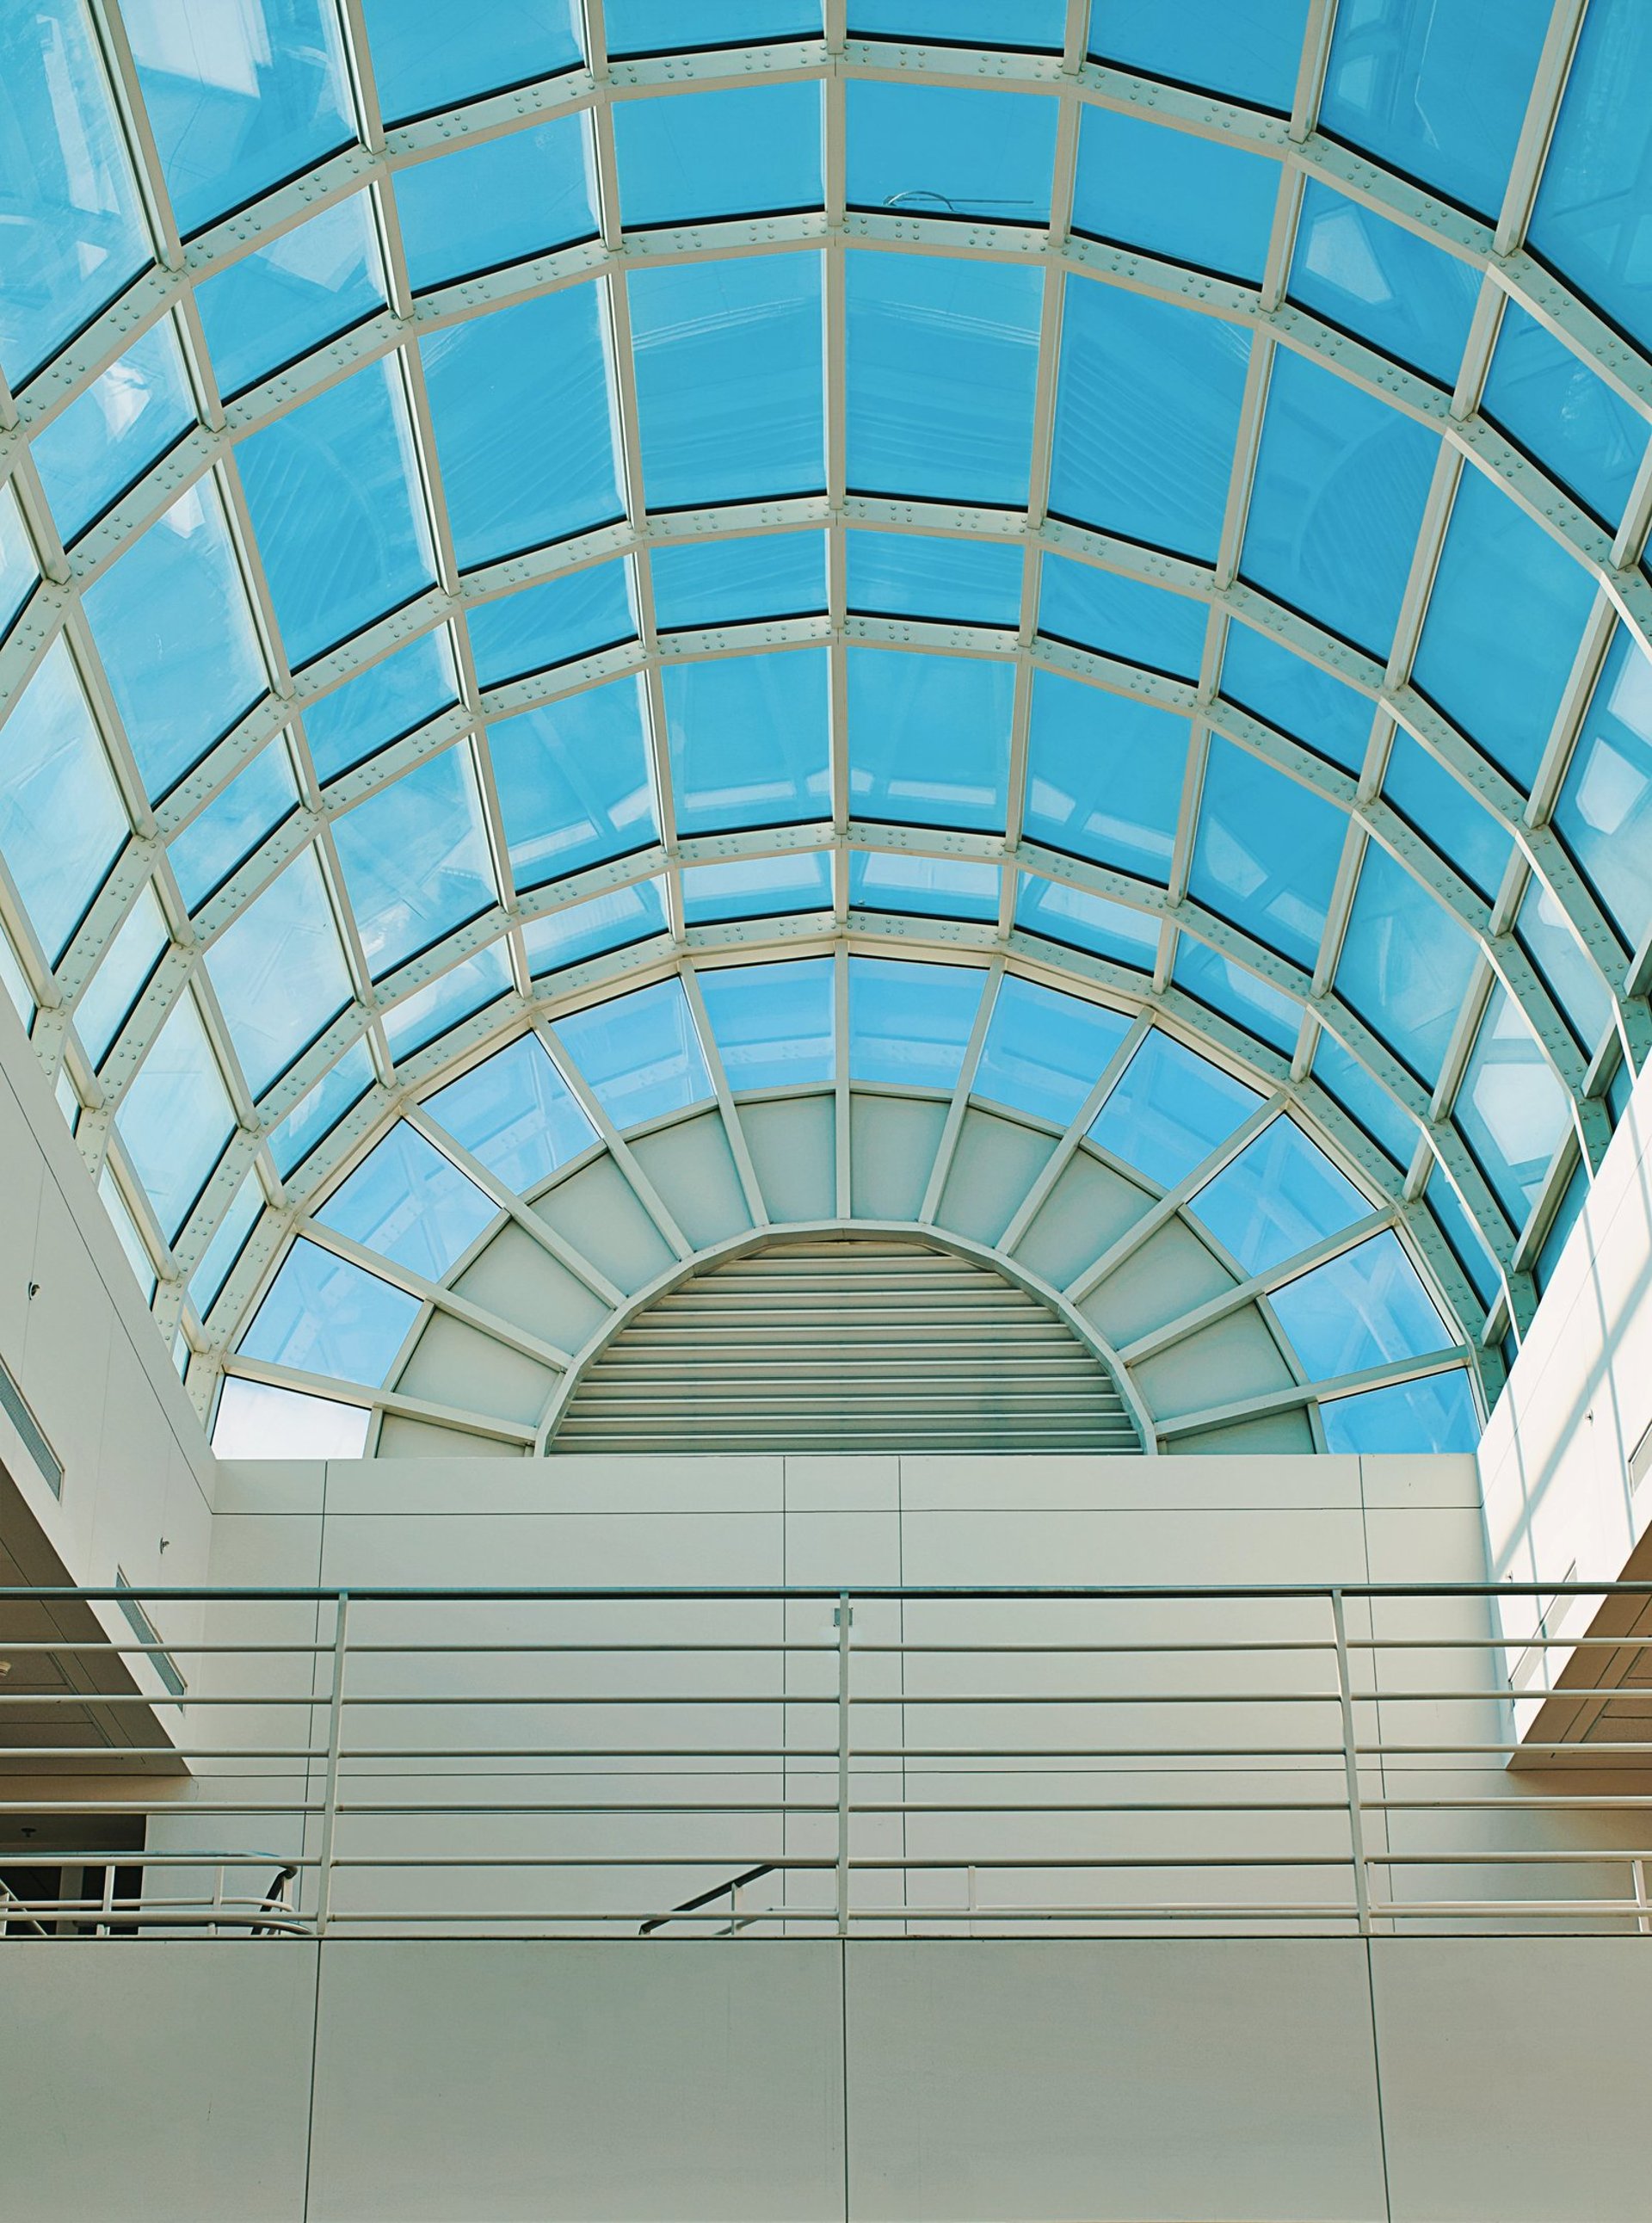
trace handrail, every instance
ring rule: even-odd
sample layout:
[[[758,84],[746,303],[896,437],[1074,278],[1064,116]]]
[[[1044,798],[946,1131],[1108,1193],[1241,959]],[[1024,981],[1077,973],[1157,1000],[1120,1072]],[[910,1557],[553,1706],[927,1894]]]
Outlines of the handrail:
[[[692,1912],[725,1896],[735,1893],[744,1886],[776,1871],[777,1863],[765,1862],[682,1902],[668,1912],[650,1918],[640,1925],[638,1936],[650,1936],[666,1925],[676,1916]]]

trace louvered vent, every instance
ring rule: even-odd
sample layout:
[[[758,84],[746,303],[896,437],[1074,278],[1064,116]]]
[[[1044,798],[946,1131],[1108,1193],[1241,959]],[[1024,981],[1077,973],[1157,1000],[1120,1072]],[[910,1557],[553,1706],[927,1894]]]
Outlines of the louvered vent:
[[[939,1248],[912,1241],[843,1237],[779,1243],[695,1274],[650,1306],[617,1335],[576,1388],[556,1437],[556,1450],[610,1452],[788,1451],[1138,1452],[1140,1443],[1116,1387],[1104,1368],[1046,1304],[989,1270]]]

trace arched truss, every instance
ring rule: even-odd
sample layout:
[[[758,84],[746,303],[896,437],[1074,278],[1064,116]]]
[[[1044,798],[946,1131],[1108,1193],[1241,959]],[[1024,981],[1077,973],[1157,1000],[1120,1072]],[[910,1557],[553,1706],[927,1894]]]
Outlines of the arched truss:
[[[0,864],[0,916],[19,957],[35,1042],[154,1291],[155,1313],[207,1397],[257,1277],[238,1271],[204,1324],[188,1283],[254,1168],[269,1231],[291,1230],[327,1179],[410,1097],[488,1036],[687,961],[803,945],[977,953],[1146,1011],[1282,1090],[1405,1215],[1454,1315],[1479,1325],[1493,1387],[1499,1342],[1530,1318],[1534,1264],[1605,1149],[1611,1099],[1647,1054],[1649,948],[1602,899],[1550,822],[1610,657],[1652,652],[1652,592],[1640,567],[1652,504],[1652,466],[1644,452],[1614,516],[1600,519],[1480,409],[1503,321],[1518,312],[1557,340],[1633,420],[1652,422],[1652,369],[1643,353],[1524,246],[1569,72],[1598,100],[1614,0],[1555,0],[1498,208],[1479,217],[1316,128],[1337,28],[1330,0],[1311,0],[1291,115],[1279,117],[1085,58],[1086,8],[1070,5],[1059,56],[850,38],[841,0],[826,0],[824,39],[609,62],[599,4],[583,9],[585,66],[386,129],[359,0],[342,0],[337,22],[359,142],[180,239],[127,33],[112,0],[96,0],[89,68],[106,73],[155,261],[0,405],[0,459],[41,575],[0,649],[0,701],[16,702],[54,658],[85,691],[130,831],[63,948],[47,953],[15,877]],[[846,265],[869,254],[1043,272],[1027,504],[1008,508],[855,491],[845,423]],[[647,507],[629,299],[633,273],[819,253],[826,367],[822,492],[663,512]],[[1073,286],[1165,304],[1245,336],[1249,350],[1215,560],[1197,562],[1051,513],[1065,305]],[[443,491],[420,343],[515,305],[588,286],[601,299],[623,516],[462,569]],[[1386,660],[1245,582],[1241,566],[1276,364],[1306,362],[1434,438],[1432,469]],[[294,671],[243,484],[241,445],[382,359],[399,381],[434,583]],[[263,696],[161,795],[147,791],[86,598],[192,486],[221,505],[266,668]],[[1536,766],[1520,780],[1412,683],[1460,482],[1492,487],[1572,569],[1586,601]],[[925,651],[1014,665],[1002,828],[895,824],[857,815],[850,778],[846,671],[851,649]],[[826,795],[810,822],[683,833],[675,819],[663,688],[672,671],[746,654],[824,647],[830,673]],[[626,102],[815,79],[823,83],[824,196],[818,211],[625,231],[615,167],[614,114]],[[867,80],[1052,98],[1058,106],[1049,225],[851,208],[845,171],[845,88]],[[655,840],[540,885],[517,889],[487,736],[506,720],[637,672],[645,701]],[[1091,110],[1141,117],[1183,139],[1241,148],[1278,164],[1273,225],[1260,282],[1244,285],[1072,229],[1080,123]],[[1026,820],[1034,682],[1043,672],[1187,719],[1186,769],[1163,884],[1036,839]],[[393,180],[434,158],[588,110],[594,179],[593,239],[414,293]],[[402,775],[457,748],[473,765],[494,899],[375,978],[340,860],[340,828]],[[196,288],[324,210],[365,192],[382,255],[385,306],[224,403],[218,394]],[[1291,300],[1292,251],[1308,190],[1327,189],[1478,274],[1479,298],[1452,374],[1427,377]],[[1216,742],[1342,814],[1340,855],[1313,950],[1285,956],[1192,885],[1205,765]],[[312,857],[338,929],[349,1001],[276,1079],[250,1086],[210,970],[210,951],[299,856]],[[134,342],[168,319],[183,353],[198,419],[66,549],[53,520],[34,445]],[[1341,990],[1342,948],[1370,860],[1386,853],[1473,953],[1438,1068],[1422,1079]],[[235,1131],[179,1226],[165,1226],[116,1120],[167,1019],[191,997],[226,1089]],[[827,535],[825,613],[662,633],[655,618],[652,551],[814,527]],[[858,529],[1013,546],[1022,570],[1014,629],[850,612],[845,545]],[[616,557],[631,558],[634,637],[487,687],[478,677],[471,614]],[[1039,631],[1040,564],[1058,555],[1099,580],[1134,581],[1203,614],[1197,666],[1183,677]],[[351,678],[432,633],[452,643],[454,702],[334,779],[319,777],[305,719]],[[1370,703],[1363,756],[1341,765],[1222,693],[1225,641],[1238,624]],[[1498,1191],[1459,1119],[1459,1093],[1487,1037],[1517,1011],[1532,1088],[1555,1092],[1539,1174]],[[167,847],[280,734],[296,778],[295,804],[191,915]],[[696,924],[685,916],[684,871],[807,850],[830,857],[830,904],[806,914]],[[975,920],[879,914],[851,902],[849,860],[879,853],[999,869],[996,916]],[[536,922],[644,882],[659,887],[661,932],[536,980],[527,939]],[[1415,744],[1508,838],[1507,862],[1489,893],[1471,879],[1448,821],[1397,808],[1385,781],[1397,741]],[[160,905],[163,944],[95,1071],[77,1015],[147,889]],[[308,1162],[284,1178],[268,1141],[356,1043],[366,1042],[374,1082]],[[1147,942],[1118,925],[1105,955],[1027,930],[1018,892],[1030,873],[1146,922]],[[486,1010],[398,1058],[385,1017],[498,947],[509,972],[474,987]],[[1322,1038],[1346,1049],[1376,1085],[1354,1121],[1315,1068]],[[1539,902],[1554,916],[1580,986],[1535,959],[1526,917]],[[1209,1003],[1183,988],[1184,955],[1203,947],[1238,968]],[[1421,1200],[1425,1190],[1474,1264],[1475,1288]]]

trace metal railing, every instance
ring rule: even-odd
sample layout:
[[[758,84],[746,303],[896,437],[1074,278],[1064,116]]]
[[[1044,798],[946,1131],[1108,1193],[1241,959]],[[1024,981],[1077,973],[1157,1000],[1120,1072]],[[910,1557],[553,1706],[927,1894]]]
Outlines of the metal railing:
[[[142,1594],[157,1642],[109,1633],[110,1590],[0,1593],[0,1935],[758,1936],[1178,1932],[1350,1933],[1566,1928],[1652,1935],[1652,1741],[1621,1708],[1632,1634],[1545,1634],[1557,1596],[1624,1600],[1625,1628],[1652,1609],[1652,1583],[1546,1587],[1508,1585],[1009,1589],[160,1590]],[[1593,1705],[1597,1742],[1530,1734],[1543,1705]],[[48,1608],[99,1633],[9,1639]],[[188,1666],[188,1696],[178,1700],[150,1657],[160,1648]],[[15,1887],[22,1871],[81,1880],[51,1894]]]

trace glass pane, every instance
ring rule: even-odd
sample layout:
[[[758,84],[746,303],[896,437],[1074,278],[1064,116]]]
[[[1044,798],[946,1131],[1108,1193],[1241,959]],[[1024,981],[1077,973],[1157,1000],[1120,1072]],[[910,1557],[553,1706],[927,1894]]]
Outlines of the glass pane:
[[[298,806],[299,797],[286,740],[280,735],[256,756],[192,822],[173,837],[166,852],[187,907],[192,912],[203,904]]]
[[[725,45],[738,46],[820,35],[820,0],[606,0],[605,13],[609,54],[613,56],[699,50]]]
[[[355,136],[338,20],[327,0],[123,0],[122,13],[177,221],[185,237],[351,142]]]
[[[1523,788],[1530,789],[1594,596],[1594,582],[1578,562],[1479,472],[1470,467],[1460,479],[1414,667],[1415,683]]]
[[[355,1042],[270,1133],[268,1146],[279,1173],[285,1181],[375,1083],[376,1073],[366,1040]]]
[[[1149,669],[1193,681],[1200,671],[1209,612],[1206,604],[1091,566],[1046,553],[1041,559],[1038,623],[1042,633]]]
[[[130,831],[127,816],[66,645],[60,637],[37,667],[0,730],[0,849],[48,961],[55,965]]]
[[[1329,1453],[1391,1453],[1468,1452],[1477,1449],[1480,1430],[1467,1372],[1454,1370],[1322,1404],[1320,1410]]]
[[[1316,962],[1347,829],[1347,816],[1331,803],[1215,736],[1212,738],[1203,782],[1188,893],[1310,972]]]
[[[853,909],[996,923],[1000,898],[999,869],[996,865],[966,860],[920,857],[895,852],[851,853],[849,859],[849,904]]]
[[[1004,828],[1015,670],[1008,661],[908,653],[851,645],[847,652],[848,727],[851,809],[857,817],[908,823],[1001,830]]]
[[[1075,277],[1066,282],[1050,499],[1055,514],[1207,563],[1215,557],[1224,513],[1250,349],[1249,333],[1239,324]]]
[[[1383,793],[1398,812],[1439,850],[1488,901],[1495,897],[1513,847],[1511,834],[1445,767],[1408,734],[1396,730],[1384,777]]]
[[[832,908],[831,858],[825,853],[814,851],[685,867],[681,872],[685,921],[689,925],[788,913],[807,913]]]
[[[1015,918],[1016,927],[1064,944],[1077,947],[1137,970],[1153,971],[1160,936],[1158,917],[1066,885],[1024,872],[1020,878]]]
[[[1451,915],[1383,848],[1368,842],[1361,862],[1359,884],[1335,976],[1335,987],[1341,997],[1430,1088],[1435,1082],[1478,961],[1476,946]]]
[[[1008,975],[1002,981],[972,1084],[972,1093],[1027,1112],[1064,1130],[1071,1124],[1129,1030],[1126,1014]]]
[[[711,1099],[713,1093],[680,980],[673,978],[560,1020],[557,1034],[614,1125],[622,1130]]]
[[[384,1015],[384,1029],[392,1059],[400,1062],[431,1042],[512,990],[515,984],[507,954],[501,944],[492,944],[408,996]]]
[[[1643,251],[1646,167],[1652,143],[1652,15],[1635,0],[1596,0],[1580,32],[1543,172],[1529,236],[1534,249],[1643,347],[1652,339],[1652,289]]]
[[[237,452],[249,511],[290,660],[300,665],[420,593],[435,580],[434,557],[405,396],[395,365],[388,360],[371,365],[241,443]]]
[[[377,312],[385,305],[385,286],[370,198],[363,191],[351,195],[198,284],[196,297],[217,381],[223,397],[232,399],[289,362]]]
[[[163,317],[71,405],[35,434],[30,445],[55,520],[66,544],[73,540],[197,421],[196,409],[172,319]]]
[[[1537,460],[1599,517],[1614,528],[1620,520],[1648,440],[1648,421],[1558,338],[1511,300],[1506,302],[1481,405],[1482,412]]]
[[[3,639],[40,581],[40,570],[11,485],[0,487],[0,641]]]
[[[1368,1071],[1333,1036],[1321,1030],[1314,1051],[1312,1076],[1400,1168],[1408,1168],[1417,1137],[1418,1128]]]
[[[530,970],[535,978],[669,930],[662,882],[648,880],[609,891],[529,922],[524,928],[524,939]]]
[[[636,270],[628,278],[644,478],[650,508],[678,508],[825,490],[821,257],[810,252]]]
[[[717,218],[816,209],[822,202],[821,89],[818,83],[797,82],[615,102],[613,125],[622,221],[629,230],[684,225]]]
[[[251,1092],[258,1097],[317,1038],[351,1000],[352,988],[315,853],[306,849],[237,917],[211,947],[204,961]]]
[[[1310,1380],[1325,1380],[1379,1364],[1423,1356],[1448,1347],[1454,1339],[1428,1296],[1394,1232],[1387,1231],[1273,1293],[1271,1303]]]
[[[857,491],[1021,508],[1027,500],[1043,279],[1040,270],[924,256],[857,251],[846,260],[848,477]]]
[[[439,1282],[495,1216],[495,1206],[482,1192],[414,1130],[399,1120],[315,1215],[321,1223],[428,1280]]]
[[[770,618],[824,614],[827,608],[826,535],[790,532],[727,540],[694,541],[655,546],[650,557],[657,626],[661,632],[707,628]]]
[[[100,1064],[143,990],[170,939],[161,910],[150,886],[146,885],[114,937],[73,1011],[74,1028],[93,1067]]]
[[[488,727],[489,746],[515,883],[520,890],[537,886],[600,860],[636,850],[657,838],[644,720],[644,682],[628,677],[546,705]]]
[[[266,691],[266,674],[242,581],[215,485],[209,478],[191,488],[105,574],[84,590],[84,606],[129,740],[151,798],[158,799],[177,783]]]
[[[1292,1120],[1277,1118],[1196,1196],[1191,1211],[1248,1275],[1263,1274],[1367,1215],[1371,1205]]]
[[[1307,16],[1308,0],[1092,0],[1088,45],[1090,55],[1129,69],[1206,90],[1284,114],[1291,109]]]
[[[154,1267],[131,1212],[116,1184],[111,1168],[106,1164],[97,1183],[98,1193],[147,1306],[153,1301],[158,1282]]]
[[[127,1090],[115,1122],[129,1157],[146,1192],[166,1240],[174,1240],[236,1124],[228,1094],[192,996],[186,990],[175,1005]]]
[[[1301,1030],[1303,1005],[1246,967],[1185,933],[1180,935],[1172,972],[1172,985],[1286,1055],[1293,1051]]]
[[[1455,384],[1480,287],[1479,269],[1325,186],[1311,181],[1306,186],[1289,282],[1291,299],[1450,388]]]
[[[884,614],[1008,628],[1018,626],[1025,562],[1019,544],[944,538],[931,536],[850,531],[847,538],[847,607],[850,613]]]
[[[1518,1006],[1501,986],[1493,990],[1452,1114],[1514,1225],[1518,1226],[1536,1203],[1550,1162],[1569,1125],[1569,1100]]]
[[[1454,1187],[1436,1165],[1430,1173],[1423,1196],[1453,1252],[1484,1304],[1493,1304],[1503,1287],[1501,1275],[1480,1229],[1464,1206]]]
[[[684,834],[795,822],[829,815],[828,724],[828,652],[813,649],[667,666],[663,676],[677,827]]]
[[[1542,881],[1534,876],[1521,903],[1517,920],[1517,935],[1558,1002],[1581,1048],[1592,1055],[1612,1020],[1612,1003],[1605,984],[1570,926],[1564,910]]]
[[[834,1070],[833,968],[831,960],[818,959],[700,971],[698,978],[714,1040],[730,1089],[734,1093],[821,1084],[832,1080]]]
[[[240,1255],[248,1237],[265,1207],[265,1196],[256,1172],[248,1173],[190,1280],[188,1287],[189,1299],[204,1320]]]
[[[386,121],[399,122],[444,110],[486,94],[514,87],[577,66],[581,60],[576,0],[489,0],[486,9],[455,9],[449,0],[365,0],[364,10],[381,109]]]
[[[498,1053],[425,1101],[424,1109],[499,1181],[524,1196],[595,1141],[594,1130],[537,1037],[528,1035]]]
[[[16,0],[0,13],[0,144],[7,183],[0,233],[0,364],[15,389],[120,293],[153,258],[137,197],[83,0]]]
[[[594,161],[587,117],[576,114],[556,118],[397,171],[394,187],[411,284],[416,293],[511,265],[598,236]]]
[[[1561,1261],[1571,1233],[1586,1200],[1591,1184],[1587,1167],[1580,1159],[1573,1168],[1553,1215],[1533,1264],[1533,1276],[1540,1296],[1546,1291]]]
[[[1217,1148],[1261,1105],[1261,1097],[1203,1057],[1155,1030],[1147,1035],[1089,1130],[1091,1138],[1106,1150],[1166,1189],[1177,1185]]]
[[[1025,832],[1028,837],[1129,872],[1161,886],[1167,883],[1186,762],[1190,724],[1182,716],[1046,672],[1038,672],[1033,683]]]
[[[849,35],[1021,49],[1059,54],[1063,48],[1066,0],[850,0],[848,20]]]
[[[847,198],[850,207],[876,211],[890,210],[927,217],[977,217],[1003,224],[1049,224],[1058,102],[1048,96],[851,79],[846,88]]]
[[[1324,758],[1357,774],[1362,766],[1372,725],[1373,702],[1278,643],[1240,624],[1228,626],[1220,689],[1226,697],[1280,731],[1291,735]]]
[[[1072,228],[1082,234],[1254,284],[1264,273],[1281,171],[1278,161],[1114,110],[1089,106],[1082,111]]]
[[[239,1349],[250,1358],[370,1386],[381,1385],[421,1309],[418,1300],[353,1264],[301,1239],[295,1243]]]
[[[333,779],[423,724],[459,700],[447,629],[440,628],[421,636],[307,707],[303,714],[305,731],[317,775],[323,780]]]
[[[849,1072],[851,1080],[950,1092],[955,1087],[986,977],[978,968],[855,957],[850,960]]]
[[[610,387],[599,292],[594,284],[583,284],[444,329],[420,343],[437,453],[458,560],[466,570],[567,538],[624,514],[612,443]]]
[[[473,760],[469,748],[462,745],[425,760],[333,823],[334,837],[372,978],[377,980],[498,901]]]
[[[1389,652],[1434,467],[1436,436],[1329,371],[1282,349],[1275,356],[1241,557],[1242,576],[1262,589],[1381,658]]]
[[[1620,625],[1588,708],[1555,812],[1555,822],[1630,949],[1636,948],[1652,924],[1652,667],[1627,628]]]
[[[223,1382],[211,1439],[216,1455],[223,1459],[295,1459],[356,1458],[362,1455],[371,1415],[366,1409],[229,1376]]]
[[[630,560],[620,558],[512,593],[468,609],[467,621],[481,685],[492,688],[634,639],[638,631]]]

